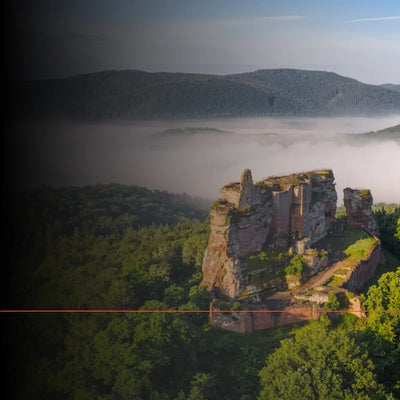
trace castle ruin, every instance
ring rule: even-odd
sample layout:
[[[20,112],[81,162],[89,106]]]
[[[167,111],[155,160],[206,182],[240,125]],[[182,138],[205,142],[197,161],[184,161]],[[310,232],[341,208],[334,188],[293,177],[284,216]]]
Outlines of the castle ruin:
[[[247,169],[243,172],[240,182],[224,186],[220,192],[222,196],[211,208],[210,238],[203,262],[203,285],[217,290],[233,298],[240,296],[246,285],[242,282],[243,276],[240,260],[250,254],[260,252],[265,249],[286,248],[291,245],[297,248],[299,252],[326,236],[335,220],[337,197],[332,170],[313,171],[281,177],[271,177],[256,183],[252,181],[251,171]],[[250,275],[258,272],[251,271]]]
[[[221,298],[245,302],[247,307],[251,303],[270,309],[295,309],[302,306],[303,293],[294,289],[306,287],[305,282],[315,275],[322,273],[329,267],[326,257],[327,251],[317,249],[318,245],[325,238],[343,228],[343,222],[350,228],[366,231],[373,236],[378,233],[378,228],[371,210],[372,196],[368,190],[358,190],[346,188],[344,192],[344,201],[348,216],[345,222],[336,220],[337,194],[332,170],[318,170],[278,177],[272,177],[253,183],[251,171],[247,169],[242,174],[240,181],[227,184],[220,190],[221,198],[214,203],[210,212],[210,238],[204,257],[202,266],[203,276],[202,284],[212,292],[214,299],[210,307],[215,307]],[[373,273],[380,259],[380,240],[375,237],[376,241],[370,255],[351,270],[343,280],[342,290],[358,290]],[[263,315],[240,315],[241,332],[295,322],[302,318],[309,319],[311,315],[295,316],[288,314],[280,318]],[[288,272],[282,266],[294,258],[296,254],[306,266],[306,273]],[[312,307],[321,307],[328,297],[328,290],[319,288],[319,293],[307,298]],[[211,321],[216,325],[225,326],[226,319],[215,314]],[[308,287],[315,291],[314,285]]]

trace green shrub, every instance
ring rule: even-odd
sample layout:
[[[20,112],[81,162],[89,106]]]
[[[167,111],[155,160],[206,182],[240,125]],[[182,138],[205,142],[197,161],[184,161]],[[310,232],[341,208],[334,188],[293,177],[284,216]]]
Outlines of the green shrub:
[[[234,302],[232,306],[232,309],[235,310],[241,310],[242,308],[241,303],[237,302]]]
[[[256,210],[257,206],[253,205],[255,206],[248,206],[240,209],[236,208],[234,208],[230,209],[228,214],[227,217],[227,223],[237,224],[243,216],[247,214]]]
[[[286,276],[287,275],[295,275],[302,272],[303,268],[306,264],[306,260],[302,256],[295,254],[291,259],[289,264],[285,269]]]
[[[321,250],[318,255],[319,259],[322,261],[324,261],[326,259],[328,252],[324,250]]]
[[[324,308],[327,310],[338,310],[340,305],[340,303],[337,296],[334,292],[329,292],[328,298],[328,302],[325,303]]]
[[[342,219],[347,217],[347,213],[344,205],[342,205],[337,207],[336,212],[335,218],[338,219]]]

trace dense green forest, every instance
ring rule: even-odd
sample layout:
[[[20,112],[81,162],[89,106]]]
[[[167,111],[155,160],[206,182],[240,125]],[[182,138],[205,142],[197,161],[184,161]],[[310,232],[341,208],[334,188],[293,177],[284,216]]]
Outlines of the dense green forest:
[[[15,398],[46,399],[116,399],[189,400],[312,399],[400,399],[400,313],[370,314],[363,320],[349,314],[338,318],[325,315],[311,324],[285,327],[243,335],[210,327],[207,313],[67,313],[1,314],[3,331],[2,343],[7,369],[7,385]],[[78,188],[46,188],[4,195],[7,235],[5,239],[6,264],[3,268],[1,309],[75,309],[208,310],[210,294],[200,287],[202,258],[209,236],[208,211],[200,200],[137,187],[120,185],[98,185]],[[400,208],[394,205],[377,205],[374,210],[379,222],[387,263],[381,266],[375,279],[364,288],[364,305],[369,309],[400,309],[400,238]]]
[[[174,73],[151,73],[137,70],[115,71],[105,71],[60,79],[24,82],[13,85],[10,90],[10,106],[17,117],[64,117],[82,119],[114,119],[228,117],[280,115],[329,115],[363,113],[396,112],[400,111],[400,93],[380,86],[370,85],[329,72],[288,69],[272,69],[232,75],[217,75]]]

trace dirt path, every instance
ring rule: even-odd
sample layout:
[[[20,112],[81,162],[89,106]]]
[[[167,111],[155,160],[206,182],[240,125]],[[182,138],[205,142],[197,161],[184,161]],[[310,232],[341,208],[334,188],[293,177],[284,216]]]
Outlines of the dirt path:
[[[322,286],[331,279],[337,270],[343,267],[344,264],[343,261],[339,261],[334,264],[327,270],[322,271],[315,276],[313,277],[303,285],[294,291],[296,292],[300,292],[321,286]]]

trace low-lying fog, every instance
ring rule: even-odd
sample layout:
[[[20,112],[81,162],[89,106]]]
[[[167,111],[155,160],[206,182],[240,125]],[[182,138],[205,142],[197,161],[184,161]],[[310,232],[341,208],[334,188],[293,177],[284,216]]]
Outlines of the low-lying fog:
[[[138,185],[180,193],[184,192],[212,200],[219,197],[218,189],[226,183],[238,180],[244,168],[251,168],[254,181],[270,176],[323,168],[333,168],[340,201],[343,188],[347,186],[371,189],[375,202],[400,202],[400,142],[363,140],[350,134],[362,133],[381,129],[400,124],[400,115],[382,117],[310,118],[268,118],[165,121],[94,123],[43,123],[19,124],[11,134],[16,139],[9,144],[8,154],[12,161],[8,163],[5,172],[10,180],[17,183],[18,187],[32,187],[44,184],[53,186],[78,185],[113,182]]]

